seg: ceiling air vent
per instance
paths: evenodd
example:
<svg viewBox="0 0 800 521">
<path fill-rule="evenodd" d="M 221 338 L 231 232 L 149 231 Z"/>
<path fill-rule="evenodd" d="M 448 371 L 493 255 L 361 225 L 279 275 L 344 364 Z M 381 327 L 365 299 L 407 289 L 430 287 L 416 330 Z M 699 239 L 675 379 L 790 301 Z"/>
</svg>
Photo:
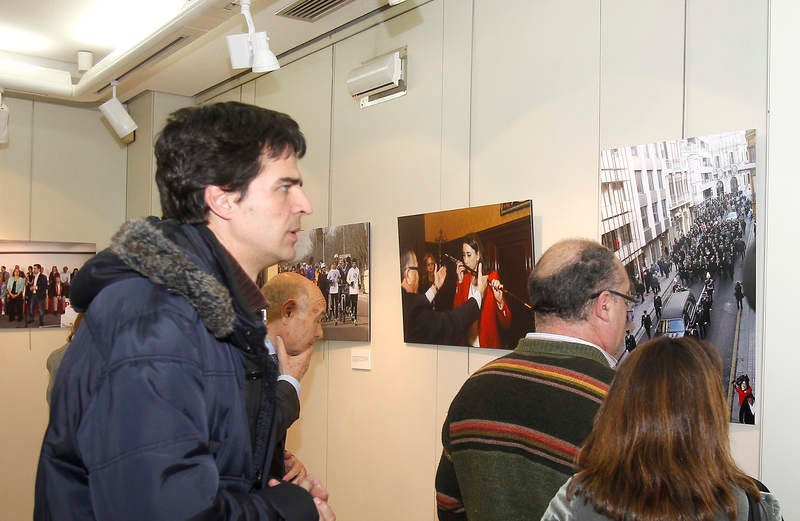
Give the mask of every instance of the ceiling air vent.
<svg viewBox="0 0 800 521">
<path fill-rule="evenodd" d="M 313 22 L 352 2 L 354 0 L 299 0 L 275 13 L 275 15 L 309 22 Z"/>
</svg>

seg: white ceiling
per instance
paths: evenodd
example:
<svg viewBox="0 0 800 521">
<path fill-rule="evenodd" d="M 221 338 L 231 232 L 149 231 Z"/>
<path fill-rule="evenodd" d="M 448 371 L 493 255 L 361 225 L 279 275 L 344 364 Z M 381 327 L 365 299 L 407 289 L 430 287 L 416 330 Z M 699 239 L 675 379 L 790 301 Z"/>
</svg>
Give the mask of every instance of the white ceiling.
<svg viewBox="0 0 800 521">
<path fill-rule="evenodd" d="M 246 32 L 247 28 L 238 6 L 226 0 L 137 0 L 126 2 L 119 0 L 31 0 L 22 4 L 17 0 L 0 0 L 0 68 L 9 60 L 51 69 L 66 70 L 73 74 L 73 85 L 80 79 L 76 64 L 77 51 L 88 50 L 94 53 L 95 64 L 115 49 L 125 32 L 134 27 L 147 36 L 161 28 L 184 6 L 215 3 L 213 7 L 204 12 L 202 20 L 191 24 L 194 32 L 182 48 L 150 61 L 120 82 L 119 97 L 124 101 L 145 90 L 152 90 L 188 96 L 193 96 L 240 73 L 231 69 L 225 35 Z M 277 56 L 367 14 L 387 10 L 386 0 L 354 0 L 312 23 L 273 15 L 296 0 L 252 0 L 252 10 L 256 31 L 266 31 L 270 39 L 270 47 Z M 14 88 L 4 84 L 0 73 L 0 88 L 32 94 L 67 99 L 74 96 L 74 101 L 98 101 L 109 97 L 107 90 L 95 89 L 79 97 L 74 94 L 49 93 L 21 81 L 24 85 Z M 130 69 L 129 64 L 109 72 L 98 80 L 103 88 L 113 78 Z M 26 75 L 15 68 L 14 79 Z M 152 52 L 164 44 L 155 41 Z"/>
</svg>

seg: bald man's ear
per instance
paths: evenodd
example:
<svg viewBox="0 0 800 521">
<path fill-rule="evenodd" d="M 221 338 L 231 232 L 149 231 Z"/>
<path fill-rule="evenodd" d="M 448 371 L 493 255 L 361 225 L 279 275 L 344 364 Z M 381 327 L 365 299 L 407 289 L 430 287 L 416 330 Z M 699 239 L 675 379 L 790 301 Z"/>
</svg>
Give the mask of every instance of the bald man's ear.
<svg viewBox="0 0 800 521">
<path fill-rule="evenodd" d="M 204 192 L 204 200 L 212 213 L 222 219 L 227 220 L 231 218 L 233 208 L 238 199 L 239 195 L 237 192 L 224 191 L 221 187 L 214 185 L 206 185 Z"/>
<path fill-rule="evenodd" d="M 297 308 L 297 299 L 290 298 L 285 301 L 281 306 L 281 318 L 290 318 L 292 314 L 296 312 Z"/>
<path fill-rule="evenodd" d="M 593 314 L 607 323 L 611 319 L 610 314 L 613 304 L 613 295 L 606 291 L 604 291 L 596 298 L 592 308 Z"/>
</svg>

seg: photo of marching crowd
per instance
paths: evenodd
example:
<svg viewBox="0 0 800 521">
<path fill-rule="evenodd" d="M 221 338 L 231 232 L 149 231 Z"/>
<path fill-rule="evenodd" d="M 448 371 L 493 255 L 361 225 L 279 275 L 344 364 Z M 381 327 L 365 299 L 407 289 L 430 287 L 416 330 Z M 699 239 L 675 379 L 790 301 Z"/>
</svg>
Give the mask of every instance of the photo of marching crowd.
<svg viewBox="0 0 800 521">
<path fill-rule="evenodd" d="M 0 245 L 0 329 L 54 327 L 70 327 L 76 314 L 70 305 L 70 292 L 71 282 L 77 274 L 81 265 L 94 254 L 94 244 L 62 243 L 29 243 L 2 241 Z"/>
<path fill-rule="evenodd" d="M 345 340 L 368 341 L 370 336 L 369 259 L 369 223 L 348 224 L 299 232 L 296 247 L 297 254 L 294 261 L 278 265 L 278 273 L 290 271 L 301 274 L 316 284 L 327 301 L 327 309 L 322 321 L 324 339 L 329 340 Z"/>
<path fill-rule="evenodd" d="M 728 392 L 731 422 L 753 423 L 758 402 L 751 386 L 755 384 L 755 237 L 756 229 L 755 208 L 756 142 L 754 130 L 743 130 L 723 134 L 652 143 L 605 150 L 601 156 L 601 216 L 604 244 L 615 252 L 626 267 L 631 279 L 631 288 L 640 301 L 629 305 L 625 351 L 630 352 L 641 342 L 653 336 L 690 336 L 710 342 L 720 351 L 724 365 L 723 382 Z"/>
</svg>

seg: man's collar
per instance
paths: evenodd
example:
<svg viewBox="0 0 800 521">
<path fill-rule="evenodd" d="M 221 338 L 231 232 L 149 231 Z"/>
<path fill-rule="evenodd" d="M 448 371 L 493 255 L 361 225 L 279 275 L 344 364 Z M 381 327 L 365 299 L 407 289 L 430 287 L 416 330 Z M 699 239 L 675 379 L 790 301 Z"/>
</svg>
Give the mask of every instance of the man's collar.
<svg viewBox="0 0 800 521">
<path fill-rule="evenodd" d="M 276 354 L 276 350 L 273 344 L 268 335 L 266 335 L 264 343 L 269 355 L 274 355 Z"/>
<path fill-rule="evenodd" d="M 239 288 L 241 294 L 252 310 L 257 311 L 268 308 L 268 302 L 254 281 L 247 274 L 235 258 L 222 246 L 223 250 L 226 254 L 234 275 L 236 284 Z"/>
<path fill-rule="evenodd" d="M 263 316 L 260 312 L 268 307 L 267 301 L 256 284 L 245 271 L 239 263 L 218 239 L 213 231 L 206 224 L 195 227 L 209 244 L 217 257 L 217 262 L 222 266 L 223 278 L 228 280 L 229 290 L 234 301 L 238 301 L 241 307 L 246 307 L 245 313 L 255 313 L 259 319 Z"/>
<path fill-rule="evenodd" d="M 608 362 L 611 368 L 615 368 L 617 364 L 617 360 L 599 346 L 586 340 L 570 336 L 551 333 L 543 333 L 531 332 L 526 335 L 526 338 L 542 340 L 576 343 L 590 346 L 600 351 Z"/>
</svg>

